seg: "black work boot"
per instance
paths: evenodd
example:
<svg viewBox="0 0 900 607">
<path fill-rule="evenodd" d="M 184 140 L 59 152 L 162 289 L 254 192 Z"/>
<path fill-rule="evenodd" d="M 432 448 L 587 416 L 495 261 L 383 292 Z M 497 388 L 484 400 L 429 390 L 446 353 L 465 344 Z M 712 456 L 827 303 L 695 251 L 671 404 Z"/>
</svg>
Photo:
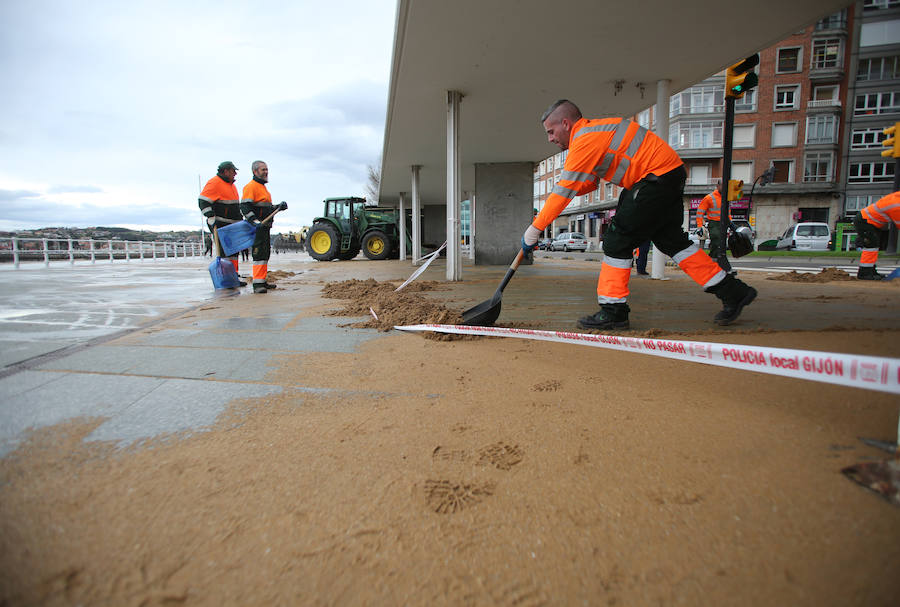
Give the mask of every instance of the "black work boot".
<svg viewBox="0 0 900 607">
<path fill-rule="evenodd" d="M 267 285 L 264 283 L 254 283 L 253 286 L 253 292 L 256 293 L 267 293 Z"/>
<path fill-rule="evenodd" d="M 729 274 L 718 284 L 708 288 L 707 292 L 715 294 L 723 303 L 723 309 L 715 315 L 714 322 L 722 326 L 728 325 L 738 318 L 743 308 L 751 303 L 757 297 L 757 290 Z"/>
<path fill-rule="evenodd" d="M 577 323 L 580 328 L 601 330 L 612 329 L 625 329 L 629 328 L 629 323 L 628 316 L 630 309 L 626 303 L 616 303 L 614 304 L 602 304 L 599 311 L 593 315 L 580 318 Z"/>
<path fill-rule="evenodd" d="M 859 267 L 858 270 L 857 279 L 862 280 L 882 281 L 885 277 L 877 273 L 875 266 L 871 267 Z"/>
<path fill-rule="evenodd" d="M 265 285 L 266 289 L 271 290 L 273 290 L 277 288 L 277 285 L 272 283 L 266 282 L 265 281 Z"/>
</svg>

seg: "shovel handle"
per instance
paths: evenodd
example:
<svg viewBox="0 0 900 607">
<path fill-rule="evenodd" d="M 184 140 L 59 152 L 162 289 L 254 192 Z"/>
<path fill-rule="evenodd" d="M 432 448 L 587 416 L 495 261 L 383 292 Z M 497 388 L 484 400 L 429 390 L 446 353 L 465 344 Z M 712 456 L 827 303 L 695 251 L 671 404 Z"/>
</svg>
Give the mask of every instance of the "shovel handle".
<svg viewBox="0 0 900 607">
<path fill-rule="evenodd" d="M 261 226 L 270 221 L 271 221 L 275 214 L 276 214 L 282 211 L 284 209 L 278 208 L 275 211 L 269 215 L 259 223 L 259 226 Z"/>
<path fill-rule="evenodd" d="M 508 270 L 504 278 L 499 287 L 497 292 L 498 294 L 502 292 L 512 277 L 519 266 L 521 262 L 524 257 L 524 252 L 521 248 L 513 261 L 510 265 Z"/>
</svg>

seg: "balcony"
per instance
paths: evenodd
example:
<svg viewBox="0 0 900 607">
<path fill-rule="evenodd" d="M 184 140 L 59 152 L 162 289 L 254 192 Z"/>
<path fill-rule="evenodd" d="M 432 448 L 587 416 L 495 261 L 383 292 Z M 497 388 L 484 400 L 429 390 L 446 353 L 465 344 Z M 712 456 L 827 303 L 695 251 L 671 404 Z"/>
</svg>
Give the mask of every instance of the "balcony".
<svg viewBox="0 0 900 607">
<path fill-rule="evenodd" d="M 841 108 L 841 104 L 839 99 L 827 99 L 823 100 L 812 100 L 808 101 L 807 106 L 808 111 L 831 112 L 839 112 Z"/>
<path fill-rule="evenodd" d="M 686 183 L 684 189 L 684 195 L 705 195 L 714 189 L 718 189 L 721 184 L 721 178 L 691 179 L 689 178 Z"/>
<path fill-rule="evenodd" d="M 844 71 L 843 67 L 839 62 L 831 61 L 823 61 L 819 62 L 815 62 L 810 65 L 809 78 L 813 82 L 832 82 L 841 80 L 844 75 Z"/>
<path fill-rule="evenodd" d="M 703 147 L 692 148 L 686 147 L 674 147 L 679 156 L 684 159 L 691 158 L 721 158 L 723 155 L 723 149 L 721 143 L 716 146 L 703 148 Z"/>
</svg>

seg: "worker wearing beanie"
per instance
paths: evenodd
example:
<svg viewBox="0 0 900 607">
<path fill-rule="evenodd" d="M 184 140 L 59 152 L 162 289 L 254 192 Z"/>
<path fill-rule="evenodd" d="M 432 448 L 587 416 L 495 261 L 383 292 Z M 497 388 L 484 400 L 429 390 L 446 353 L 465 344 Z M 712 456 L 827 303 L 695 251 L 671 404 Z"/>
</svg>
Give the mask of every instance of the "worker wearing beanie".
<svg viewBox="0 0 900 607">
<path fill-rule="evenodd" d="M 726 254 L 726 245 L 720 220 L 722 203 L 720 190 L 713 190 L 701 200 L 697 210 L 696 221 L 697 227 L 701 228 L 705 225 L 707 230 L 710 244 L 708 255 L 716 261 L 727 272 L 733 271 L 727 259 Z M 729 209 L 729 219 L 732 219 L 731 214 Z"/>
<path fill-rule="evenodd" d="M 199 207 L 206 220 L 210 232 L 214 234 L 216 229 L 242 220 L 239 205 L 239 198 L 237 189 L 234 183 L 238 168 L 230 161 L 224 161 L 218 165 L 217 175 L 208 181 L 199 196 Z M 239 262 L 237 253 L 226 258 L 231 261 L 237 273 Z M 220 255 L 222 251 L 217 238 L 214 238 Z M 241 281 L 239 286 L 246 286 L 245 282 Z"/>
</svg>

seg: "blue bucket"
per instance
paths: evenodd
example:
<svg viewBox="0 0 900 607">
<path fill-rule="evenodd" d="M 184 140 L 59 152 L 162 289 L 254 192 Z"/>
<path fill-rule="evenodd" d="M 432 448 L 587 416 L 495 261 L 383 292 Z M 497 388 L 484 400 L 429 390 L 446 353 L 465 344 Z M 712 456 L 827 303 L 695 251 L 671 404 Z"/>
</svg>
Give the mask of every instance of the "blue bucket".
<svg viewBox="0 0 900 607">
<path fill-rule="evenodd" d="M 886 280 L 892 280 L 898 278 L 900 278 L 900 267 L 898 267 L 893 270 L 886 278 Z"/>
<path fill-rule="evenodd" d="M 213 284 L 216 289 L 229 289 L 237 287 L 241 284 L 234 266 L 230 260 L 224 259 L 218 257 L 209 265 L 209 270 Z"/>
</svg>

